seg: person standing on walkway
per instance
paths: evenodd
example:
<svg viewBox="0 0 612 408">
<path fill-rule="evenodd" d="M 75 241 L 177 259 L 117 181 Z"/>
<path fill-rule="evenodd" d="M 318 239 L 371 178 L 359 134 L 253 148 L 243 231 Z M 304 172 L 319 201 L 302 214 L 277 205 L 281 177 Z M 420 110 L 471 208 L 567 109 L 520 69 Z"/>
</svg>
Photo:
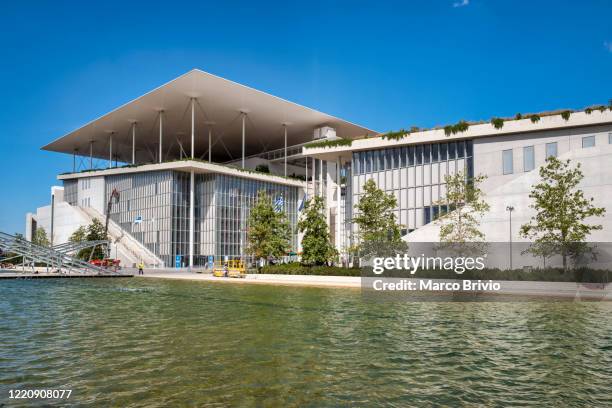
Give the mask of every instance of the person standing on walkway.
<svg viewBox="0 0 612 408">
<path fill-rule="evenodd" d="M 142 261 L 138 264 L 138 275 L 144 275 L 144 265 Z"/>
</svg>

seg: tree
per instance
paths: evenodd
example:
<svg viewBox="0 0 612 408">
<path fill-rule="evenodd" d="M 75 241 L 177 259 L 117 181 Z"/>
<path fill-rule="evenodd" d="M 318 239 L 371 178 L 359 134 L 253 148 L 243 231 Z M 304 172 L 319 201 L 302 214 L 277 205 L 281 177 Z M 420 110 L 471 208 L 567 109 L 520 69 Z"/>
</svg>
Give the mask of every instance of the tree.
<svg viewBox="0 0 612 408">
<path fill-rule="evenodd" d="M 323 198 L 316 196 L 305 203 L 304 211 L 302 217 L 298 223 L 298 231 L 304 234 L 302 240 L 302 263 L 310 265 L 322 265 L 332 261 L 338 254 L 331 242 L 325 215 L 324 214 L 324 207 Z"/>
<path fill-rule="evenodd" d="M 251 208 L 248 224 L 247 245 L 246 252 L 254 256 L 259 259 L 263 258 L 264 260 L 270 257 L 277 258 L 286 254 L 290 248 L 290 226 L 283 211 L 276 211 L 269 196 L 263 190 L 259 191 L 255 205 Z"/>
<path fill-rule="evenodd" d="M 71 235 L 68 242 L 77 243 L 83 242 L 87 240 L 87 228 L 84 226 L 79 226 Z M 87 260 L 91 252 L 91 248 L 86 248 L 80 250 L 77 254 L 77 258 Z"/>
<path fill-rule="evenodd" d="M 358 237 L 359 243 L 357 246 L 360 255 L 367 257 L 375 256 L 392 256 L 407 251 L 407 244 L 402 240 L 400 226 L 397 222 L 394 211 L 397 206 L 397 201 L 395 196 L 386 193 L 377 187 L 374 181 L 370 179 L 363 186 L 364 193 L 359 202 L 355 207 L 357 215 L 353 220 L 359 229 Z"/>
<path fill-rule="evenodd" d="M 582 190 L 577 188 L 584 177 L 579 162 L 574 169 L 570 165 L 570 160 L 562 161 L 552 156 L 546 159 L 546 165 L 541 167 L 539 171 L 541 182 L 534 186 L 529 196 L 534 202 L 530 205 L 537 213 L 531 218 L 530 222 L 521 226 L 520 233 L 523 237 L 534 240 L 534 245 L 530 248 L 530 252 L 547 257 L 554 253 L 561 253 L 563 261 L 563 268 L 567 270 L 567 257 L 577 258 L 591 250 L 584 242 L 587 236 L 593 231 L 602 229 L 602 224 L 591 225 L 584 222 L 589 217 L 600 217 L 604 215 L 605 208 L 593 206 L 593 198 L 586 198 Z"/>
<path fill-rule="evenodd" d="M 47 236 L 46 232 L 42 227 L 38 227 L 35 231 L 35 233 L 33 237 L 32 238 L 32 243 L 37 245 L 46 247 L 50 247 L 51 245 L 49 238 Z"/>
<path fill-rule="evenodd" d="M 99 219 L 94 218 L 91 224 L 87 228 L 86 240 L 89 241 L 105 240 L 109 240 L 108 234 L 105 234 L 105 227 Z M 93 254 L 90 259 L 101 259 L 106 258 L 107 254 L 104 247 L 99 245 L 93 248 Z M 87 254 L 92 251 L 91 247 L 90 249 L 85 250 Z"/>
<path fill-rule="evenodd" d="M 467 179 L 463 172 L 459 172 L 453 175 L 445 175 L 446 191 L 446 197 L 437 203 L 439 205 L 448 205 L 448 211 L 440 217 L 437 222 L 441 224 L 440 233 L 440 242 L 451 244 L 463 244 L 484 241 L 485 236 L 480 230 L 480 219 L 485 213 L 489 211 L 489 206 L 482 197 L 484 195 L 478 186 L 486 179 L 486 176 L 480 175 L 471 179 Z"/>
<path fill-rule="evenodd" d="M 83 226 L 79 226 L 71 235 L 69 238 L 69 242 L 78 243 L 88 241 L 108 240 L 108 236 L 105 236 L 104 232 L 105 228 L 103 224 L 98 219 L 94 219 L 87 227 Z M 100 245 L 93 248 L 86 248 L 82 249 L 78 252 L 77 257 L 84 260 L 95 259 L 101 259 L 105 258 L 106 254 L 104 246 Z"/>
</svg>

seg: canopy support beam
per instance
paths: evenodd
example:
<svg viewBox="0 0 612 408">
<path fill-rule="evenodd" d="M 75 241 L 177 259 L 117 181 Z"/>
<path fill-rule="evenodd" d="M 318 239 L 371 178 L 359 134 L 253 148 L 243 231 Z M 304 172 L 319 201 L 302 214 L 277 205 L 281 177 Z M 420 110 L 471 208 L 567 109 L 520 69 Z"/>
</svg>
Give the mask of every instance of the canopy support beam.
<svg viewBox="0 0 612 408">
<path fill-rule="evenodd" d="M 163 110 L 160 110 L 159 113 L 159 163 L 162 163 L 163 159 L 163 152 L 162 148 L 163 138 Z"/>
</svg>

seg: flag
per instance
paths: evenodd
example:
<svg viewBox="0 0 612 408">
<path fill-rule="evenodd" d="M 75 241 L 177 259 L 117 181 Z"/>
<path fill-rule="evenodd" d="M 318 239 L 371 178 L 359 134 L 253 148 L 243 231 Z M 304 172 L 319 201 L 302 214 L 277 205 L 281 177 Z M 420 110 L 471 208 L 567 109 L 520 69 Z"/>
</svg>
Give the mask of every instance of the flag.
<svg viewBox="0 0 612 408">
<path fill-rule="evenodd" d="M 298 211 L 302 211 L 304 207 L 305 203 L 306 202 L 308 198 L 307 194 L 305 194 L 302 200 L 299 205 L 298 210 Z"/>
<path fill-rule="evenodd" d="M 284 199 L 282 195 L 281 195 L 277 197 L 274 204 L 274 210 L 277 212 L 281 212 L 283 209 L 284 203 Z"/>
</svg>

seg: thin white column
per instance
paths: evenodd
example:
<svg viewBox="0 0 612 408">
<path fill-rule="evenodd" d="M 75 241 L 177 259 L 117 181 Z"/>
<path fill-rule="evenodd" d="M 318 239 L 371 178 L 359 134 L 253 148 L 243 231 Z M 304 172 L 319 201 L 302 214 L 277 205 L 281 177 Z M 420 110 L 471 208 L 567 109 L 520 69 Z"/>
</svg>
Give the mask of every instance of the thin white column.
<svg viewBox="0 0 612 408">
<path fill-rule="evenodd" d="M 93 169 L 93 141 L 90 141 L 90 169 Z"/>
<path fill-rule="evenodd" d="M 76 153 L 77 149 L 74 149 L 73 152 L 73 173 L 76 172 Z"/>
<path fill-rule="evenodd" d="M 322 198 L 324 194 L 323 189 L 324 185 L 323 184 L 323 161 L 321 158 L 319 161 L 319 193 Z"/>
<path fill-rule="evenodd" d="M 305 172 L 306 190 L 306 195 L 308 199 L 308 158 L 306 158 L 305 163 L 306 164 L 305 168 Z"/>
<path fill-rule="evenodd" d="M 316 160 L 313 156 L 312 161 L 312 185 L 313 197 L 316 196 L 317 192 L 316 185 Z"/>
<path fill-rule="evenodd" d="M 245 125 L 246 113 L 243 112 L 242 115 L 242 169 L 246 168 L 245 167 L 245 130 L 246 132 Z"/>
<path fill-rule="evenodd" d="M 194 108 L 195 98 L 192 98 L 191 101 L 191 158 L 194 159 L 194 155 L 195 147 L 194 149 L 195 137 L 195 113 Z"/>
<path fill-rule="evenodd" d="M 109 142 L 109 168 L 112 168 L 112 148 L 113 136 L 112 138 L 113 133 L 111 131 Z"/>
<path fill-rule="evenodd" d="M 284 175 L 286 178 L 287 174 L 287 124 L 283 124 L 284 130 Z"/>
<path fill-rule="evenodd" d="M 208 138 L 208 162 L 211 163 L 212 153 L 211 148 L 212 150 L 212 127 L 209 127 Z"/>
<path fill-rule="evenodd" d="M 194 185 L 195 179 L 194 172 L 195 171 L 191 170 L 190 175 L 190 204 L 189 213 L 190 211 L 189 220 L 189 267 L 192 268 L 193 266 L 194 239 Z"/>
<path fill-rule="evenodd" d="M 136 131 L 136 122 L 134 122 L 132 126 L 132 165 L 136 164 L 135 163 L 135 149 Z"/>
<path fill-rule="evenodd" d="M 163 152 L 162 148 L 163 134 L 163 111 L 160 111 L 159 116 L 159 163 L 162 163 L 162 158 Z"/>
<path fill-rule="evenodd" d="M 341 159 L 339 156 L 337 160 L 336 167 L 337 172 L 336 175 L 336 248 L 340 253 L 341 247 L 341 224 L 340 220 L 341 198 Z"/>
</svg>

